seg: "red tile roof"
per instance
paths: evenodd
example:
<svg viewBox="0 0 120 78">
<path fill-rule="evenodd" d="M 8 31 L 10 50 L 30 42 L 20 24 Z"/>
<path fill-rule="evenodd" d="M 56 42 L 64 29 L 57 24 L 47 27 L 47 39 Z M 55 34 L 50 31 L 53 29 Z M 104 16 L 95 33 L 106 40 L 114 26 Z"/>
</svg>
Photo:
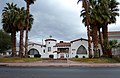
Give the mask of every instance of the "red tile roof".
<svg viewBox="0 0 120 78">
<path fill-rule="evenodd" d="M 71 46 L 71 44 L 66 42 L 62 42 L 64 43 L 58 43 L 53 47 L 60 47 Z"/>
<path fill-rule="evenodd" d="M 118 34 L 120 35 L 120 31 L 112 31 L 108 32 L 109 35 Z"/>
</svg>

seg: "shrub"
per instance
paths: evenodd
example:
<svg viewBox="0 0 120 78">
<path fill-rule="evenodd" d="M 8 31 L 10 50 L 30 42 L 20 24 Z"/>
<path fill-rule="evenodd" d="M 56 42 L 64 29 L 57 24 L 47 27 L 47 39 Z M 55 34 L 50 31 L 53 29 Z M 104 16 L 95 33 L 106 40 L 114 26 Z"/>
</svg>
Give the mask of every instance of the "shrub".
<svg viewBox="0 0 120 78">
<path fill-rule="evenodd" d="M 42 56 L 39 54 L 35 54 L 34 57 L 36 58 L 40 58 Z"/>
<path fill-rule="evenodd" d="M 85 56 L 82 57 L 85 58 Z"/>
<path fill-rule="evenodd" d="M 49 58 L 54 58 L 54 55 L 49 55 Z"/>
<path fill-rule="evenodd" d="M 78 55 L 76 55 L 75 58 L 78 58 Z"/>
</svg>

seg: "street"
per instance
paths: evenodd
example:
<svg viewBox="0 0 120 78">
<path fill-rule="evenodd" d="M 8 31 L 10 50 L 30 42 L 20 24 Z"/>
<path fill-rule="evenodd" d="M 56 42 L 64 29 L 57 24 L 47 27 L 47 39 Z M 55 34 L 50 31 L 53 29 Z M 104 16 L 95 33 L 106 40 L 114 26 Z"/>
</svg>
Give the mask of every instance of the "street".
<svg viewBox="0 0 120 78">
<path fill-rule="evenodd" d="M 0 78 L 120 78 L 120 67 L 2 67 L 1 65 L 0 70 Z"/>
</svg>

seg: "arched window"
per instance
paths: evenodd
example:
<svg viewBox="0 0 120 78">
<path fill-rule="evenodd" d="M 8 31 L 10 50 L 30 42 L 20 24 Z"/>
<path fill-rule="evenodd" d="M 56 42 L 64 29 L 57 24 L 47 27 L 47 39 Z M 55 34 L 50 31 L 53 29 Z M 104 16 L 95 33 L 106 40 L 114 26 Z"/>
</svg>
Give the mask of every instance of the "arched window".
<svg viewBox="0 0 120 78">
<path fill-rule="evenodd" d="M 39 54 L 39 51 L 36 49 L 31 49 L 28 51 L 28 55 L 34 55 Z"/>
<path fill-rule="evenodd" d="M 87 52 L 86 48 L 82 45 L 78 48 L 77 53 L 78 54 L 87 54 Z"/>
</svg>

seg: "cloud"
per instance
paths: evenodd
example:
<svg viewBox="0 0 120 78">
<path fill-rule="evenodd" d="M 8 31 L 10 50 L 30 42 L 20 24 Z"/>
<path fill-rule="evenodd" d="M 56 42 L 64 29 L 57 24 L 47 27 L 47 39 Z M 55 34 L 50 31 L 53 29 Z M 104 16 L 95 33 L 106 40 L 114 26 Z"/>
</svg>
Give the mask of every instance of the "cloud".
<svg viewBox="0 0 120 78">
<path fill-rule="evenodd" d="M 38 8 L 38 7 L 36 6 L 37 7 L 32 7 L 34 12 L 33 12 L 35 19 L 36 17 L 35 21 L 36 21 L 31 32 L 33 33 L 37 33 L 42 36 L 44 37 L 48 37 L 49 35 L 53 35 L 51 36 L 58 38 L 56 39 L 70 40 L 76 38 L 76 37 L 79 33 L 79 37 L 78 35 L 79 38 L 81 33 L 81 37 L 85 37 L 85 34 L 83 32 L 87 30 L 84 30 L 85 28 L 83 24 L 81 24 L 81 20 L 79 16 L 79 9 L 75 10 L 77 9 L 71 9 L 71 7 L 65 6 L 63 3 L 62 5 L 63 1 L 64 0 L 59 1 L 53 0 L 53 2 L 49 2 L 49 0 L 46 1 L 48 1 L 48 5 L 46 2 L 45 4 L 43 0 L 41 2 L 40 0 L 40 5 L 39 2 L 35 5 L 39 4 L 39 7 L 40 8 L 36 10 L 35 8 Z M 40 32 L 35 32 L 34 28 L 35 30 L 36 28 L 40 28 L 36 30 Z M 73 6 L 77 6 L 78 7 L 77 3 Z M 42 5 L 43 4 L 45 5 Z"/>
<path fill-rule="evenodd" d="M 77 0 L 36 0 L 35 4 L 34 4 L 30 6 L 30 11 L 32 15 L 33 13 L 34 19 L 34 23 L 30 32 L 29 33 L 29 37 L 30 41 L 37 42 L 41 42 L 42 39 L 46 39 L 47 38 L 51 35 L 53 36 L 53 38 L 60 40 L 70 41 L 76 39 L 83 37 L 83 38 L 87 38 L 87 31 L 86 33 L 87 28 L 82 23 L 82 18 L 78 17 L 80 16 L 80 12 L 82 8 L 81 3 L 81 1 L 79 5 L 77 5 Z M 119 22 L 120 18 L 118 16 L 116 24 L 111 25 L 109 26 L 109 30 L 118 30 L 120 26 L 119 27 L 120 23 Z M 12 1 L 19 5 L 20 7 L 23 6 L 25 7 L 26 6 L 24 0 L 21 1 L 21 2 L 18 0 L 10 0 L 12 2 Z M 8 0 L 6 1 L 3 0 L 1 4 L 5 6 L 5 2 L 10 1 Z M 1 6 L 0 9 L 1 10 L 3 9 L 3 6 Z M 116 28 L 114 27 L 115 25 L 116 27 Z M 1 14 L 1 11 L 0 12 Z M 0 24 L 1 25 L 1 22 Z M 1 26 L 0 27 L 1 29 Z M 18 38 L 18 35 L 17 36 Z"/>
</svg>

